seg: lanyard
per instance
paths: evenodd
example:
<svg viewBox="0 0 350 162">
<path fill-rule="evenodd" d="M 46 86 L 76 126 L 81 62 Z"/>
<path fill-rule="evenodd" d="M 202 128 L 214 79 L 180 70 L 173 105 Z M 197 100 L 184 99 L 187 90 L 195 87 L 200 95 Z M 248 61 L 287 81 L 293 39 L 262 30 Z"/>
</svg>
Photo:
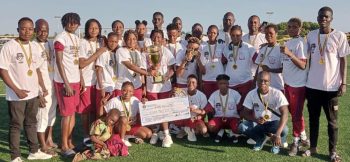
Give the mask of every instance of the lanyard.
<svg viewBox="0 0 350 162">
<path fill-rule="evenodd" d="M 220 102 L 222 107 L 223 115 L 225 118 L 228 103 L 229 93 L 230 92 L 227 92 L 227 96 L 225 101 L 225 105 L 223 102 L 221 94 L 219 93 Z"/>
<path fill-rule="evenodd" d="M 263 58 L 261 60 L 259 65 L 261 66 L 262 65 L 262 63 L 265 59 L 266 57 L 269 56 L 270 54 L 273 50 L 274 49 L 275 45 L 271 48 L 271 50 L 267 53 L 267 49 L 269 48 L 266 46 L 265 50 L 263 55 Z M 266 53 L 267 53 L 267 54 Z"/>
<path fill-rule="evenodd" d="M 28 43 L 29 47 L 29 57 L 21 41 L 18 39 L 18 41 L 23 52 L 25 56 L 27 65 L 28 65 L 29 70 L 32 62 L 32 51 L 30 43 Z"/>
</svg>

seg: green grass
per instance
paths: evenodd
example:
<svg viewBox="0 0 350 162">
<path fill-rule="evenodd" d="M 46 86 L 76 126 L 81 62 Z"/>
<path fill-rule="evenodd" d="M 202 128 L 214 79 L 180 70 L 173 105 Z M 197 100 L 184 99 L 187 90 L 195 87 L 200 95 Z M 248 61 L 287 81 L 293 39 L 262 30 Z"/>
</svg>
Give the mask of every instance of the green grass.
<svg viewBox="0 0 350 162">
<path fill-rule="evenodd" d="M 189 142 L 185 139 L 179 140 L 173 137 L 174 143 L 171 148 L 162 148 L 160 142 L 155 146 L 148 144 L 136 145 L 135 143 L 129 150 L 131 156 L 125 157 L 113 157 L 108 161 L 193 161 L 248 161 L 252 162 L 259 161 L 282 161 L 286 162 L 305 161 L 328 161 L 328 147 L 327 124 L 324 113 L 322 111 L 320 122 L 320 135 L 318 141 L 319 154 L 313 157 L 305 158 L 301 157 L 300 155 L 295 157 L 288 157 L 286 149 L 283 149 L 279 155 L 274 155 L 269 152 L 271 146 L 269 143 L 261 152 L 254 152 L 249 145 L 245 144 L 245 140 L 241 140 L 237 145 L 228 140 L 224 140 L 219 144 L 214 143 L 212 139 L 199 137 L 196 143 Z M 348 119 L 350 115 L 350 91 L 344 96 L 340 98 L 340 107 L 338 115 L 338 124 L 339 130 L 338 145 L 338 152 L 342 157 L 344 162 L 350 161 L 350 129 Z M 9 119 L 7 111 L 7 104 L 4 96 L 0 96 L 0 113 L 2 117 L 0 119 L 0 142 L 0 161 L 9 161 L 10 159 L 8 144 L 8 125 Z M 21 150 L 23 159 L 28 156 L 28 150 L 25 139 L 22 134 L 21 143 Z M 54 130 L 54 138 L 56 142 L 60 142 L 60 132 L 59 123 L 60 119 L 58 117 Z M 74 136 L 76 142 L 82 140 L 82 135 L 81 126 L 78 119 L 78 122 Z M 307 133 L 308 131 L 308 114 L 305 106 L 304 114 L 306 123 L 305 122 Z M 290 144 L 292 139 L 291 134 L 291 121 L 289 117 L 288 127 L 289 125 L 289 131 L 288 140 Z M 71 159 L 66 159 L 61 157 L 57 157 L 49 161 L 71 161 Z M 0 92 L 4 92 L 4 88 L 3 83 L 0 82 Z M 348 64 L 348 72 L 350 69 L 350 64 Z M 348 82 L 350 81 L 350 77 L 348 74 Z M 348 86 L 348 92 L 350 90 L 350 86 Z"/>
</svg>

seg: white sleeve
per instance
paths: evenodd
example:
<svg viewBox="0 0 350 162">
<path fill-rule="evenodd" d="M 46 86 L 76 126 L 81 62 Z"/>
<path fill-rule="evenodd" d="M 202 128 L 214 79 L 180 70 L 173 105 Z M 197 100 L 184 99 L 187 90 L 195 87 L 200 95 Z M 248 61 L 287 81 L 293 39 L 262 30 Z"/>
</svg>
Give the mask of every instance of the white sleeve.
<svg viewBox="0 0 350 162">
<path fill-rule="evenodd" d="M 0 52 L 0 67 L 1 69 L 8 70 L 10 65 L 11 59 L 11 51 L 9 47 L 9 45 L 7 42 L 2 48 Z"/>
<path fill-rule="evenodd" d="M 81 41 L 79 49 L 79 58 L 89 58 L 87 56 L 88 50 L 87 49 L 87 45 L 86 41 L 83 40 L 85 39 L 81 39 Z"/>
<path fill-rule="evenodd" d="M 121 63 L 124 61 L 130 61 L 131 58 L 128 50 L 123 49 L 125 48 L 121 48 L 117 50 L 116 53 L 119 57 L 119 58 L 118 62 Z"/>
<path fill-rule="evenodd" d="M 140 56 L 140 65 L 141 63 L 140 68 L 143 69 L 147 69 L 147 60 L 146 55 L 142 54 L 139 52 L 136 53 Z"/>
<path fill-rule="evenodd" d="M 184 48 L 183 50 L 181 50 L 177 53 L 176 58 L 176 66 L 180 66 L 182 62 L 182 61 L 184 58 L 185 52 L 184 54 L 185 50 Z"/>
<path fill-rule="evenodd" d="M 297 57 L 297 58 L 302 59 L 307 59 L 307 50 L 306 43 L 302 41 L 301 40 L 298 44 L 296 51 L 296 53 L 295 53 Z"/>
<path fill-rule="evenodd" d="M 285 96 L 281 91 L 277 91 L 277 93 L 276 100 L 277 98 L 276 108 L 280 108 L 282 106 L 288 106 L 289 104 Z"/>
<path fill-rule="evenodd" d="M 243 106 L 247 108 L 248 109 L 252 110 L 253 108 L 253 95 L 254 91 L 253 90 L 249 92 L 246 97 L 243 103 Z"/>
<path fill-rule="evenodd" d="M 349 53 L 350 55 L 350 48 L 348 43 L 347 38 L 345 34 L 341 32 L 341 35 L 339 39 L 339 44 L 338 44 L 339 46 L 337 50 L 338 50 L 338 56 L 340 57 L 344 57 L 348 55 Z"/>
<path fill-rule="evenodd" d="M 111 109 L 117 109 L 121 111 L 120 108 L 120 107 L 118 103 L 118 98 L 114 98 L 109 101 L 107 103 L 104 107 L 104 108 L 107 114 Z"/>
<path fill-rule="evenodd" d="M 170 66 L 175 64 L 175 59 L 173 55 L 170 50 L 164 47 L 165 49 L 166 55 L 168 59 L 168 64 L 167 62 L 168 66 Z"/>
<path fill-rule="evenodd" d="M 206 94 L 201 93 L 200 98 L 200 109 L 204 109 L 208 103 L 208 101 L 205 95 Z"/>
<path fill-rule="evenodd" d="M 240 102 L 241 96 L 238 92 L 234 90 L 234 95 L 236 104 L 237 106 Z"/>
<path fill-rule="evenodd" d="M 217 92 L 212 93 L 208 100 L 209 104 L 214 108 L 215 107 L 215 103 L 216 93 Z"/>
<path fill-rule="evenodd" d="M 223 51 L 223 53 L 224 57 L 228 59 L 230 54 L 229 45 L 226 45 Z"/>
<path fill-rule="evenodd" d="M 95 63 L 95 66 L 104 67 L 105 59 L 104 60 L 105 56 L 104 58 L 105 53 L 104 53 L 98 57 Z"/>
</svg>

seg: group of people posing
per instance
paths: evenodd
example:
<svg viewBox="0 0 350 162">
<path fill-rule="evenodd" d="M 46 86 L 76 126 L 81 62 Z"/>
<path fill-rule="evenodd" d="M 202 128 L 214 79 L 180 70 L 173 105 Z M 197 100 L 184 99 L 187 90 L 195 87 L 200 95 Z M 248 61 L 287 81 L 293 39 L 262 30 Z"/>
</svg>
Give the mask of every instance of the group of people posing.
<svg viewBox="0 0 350 162">
<path fill-rule="evenodd" d="M 219 29 L 216 25 L 210 25 L 205 36 L 202 25 L 197 23 L 192 26 L 192 34 L 182 35 L 182 21 L 178 16 L 163 30 L 164 19 L 162 12 L 154 12 L 152 21 L 154 28 L 151 32 L 147 32 L 147 21 L 135 21 L 135 30 L 124 31 L 124 23 L 118 19 L 112 23 L 112 31 L 106 37 L 101 34 L 101 25 L 97 19 L 89 19 L 85 24 L 85 36 L 81 39 L 75 33 L 80 24 L 80 16 L 75 13 L 66 13 L 61 20 L 64 31 L 56 36 L 53 41 L 48 40 L 49 24 L 43 18 L 34 22 L 28 17 L 21 18 L 18 22 L 19 37 L 10 41 L 4 45 L 0 53 L 0 76 L 6 84 L 6 96 L 10 116 L 9 143 L 11 160 L 15 162 L 22 161 L 20 151 L 20 130 L 23 126 L 26 134 L 30 152 L 28 159 L 49 159 L 56 153 L 51 149 L 59 146 L 52 141 L 52 128 L 55 122 L 57 105 L 61 117 L 60 148 L 63 155 L 75 155 L 75 160 L 108 158 L 111 152 L 106 142 L 116 134 L 120 137 L 121 144 L 130 147 L 129 138 L 135 139 L 135 143 L 143 143 L 145 139 L 150 139 L 150 144 L 155 144 L 161 139 L 163 147 L 172 147 L 171 129 L 179 139 L 187 136 L 188 141 L 196 141 L 199 134 L 205 137 L 213 136 L 215 142 L 220 142 L 225 132 L 236 144 L 238 135 L 247 136 L 255 151 L 261 150 L 267 139 L 271 140 L 273 144 L 271 152 L 278 154 L 281 147 L 287 147 L 288 122 L 288 113 L 291 114 L 293 140 L 290 146 L 289 155 L 296 156 L 301 145 L 309 148 L 302 152 L 302 156 L 310 156 L 317 153 L 317 143 L 321 108 L 323 108 L 328 121 L 329 153 L 331 161 L 337 162 L 342 160 L 336 151 L 338 130 L 337 123 L 338 98 L 346 92 L 346 57 L 350 52 L 349 45 L 345 34 L 332 28 L 333 12 L 330 7 L 322 7 L 318 12 L 317 20 L 320 28 L 309 32 L 306 37 L 300 36 L 302 21 L 298 18 L 289 18 L 287 30 L 290 39 L 284 43 L 277 43 L 277 25 L 269 24 L 261 28 L 260 18 L 254 14 L 248 20 L 248 33 L 244 34 L 240 26 L 234 24 L 235 18 L 234 13 L 228 12 L 223 16 L 223 30 Z M 141 126 L 138 103 L 174 97 L 172 96 L 188 96 L 191 119 L 161 123 L 153 126 Z M 92 145 L 89 152 L 77 153 L 72 139 L 73 131 L 76 124 L 76 113 L 80 114 L 85 145 Z M 303 112 L 305 98 L 309 114 L 310 141 L 305 131 Z M 35 38 L 31 40 L 35 31 Z"/>
</svg>

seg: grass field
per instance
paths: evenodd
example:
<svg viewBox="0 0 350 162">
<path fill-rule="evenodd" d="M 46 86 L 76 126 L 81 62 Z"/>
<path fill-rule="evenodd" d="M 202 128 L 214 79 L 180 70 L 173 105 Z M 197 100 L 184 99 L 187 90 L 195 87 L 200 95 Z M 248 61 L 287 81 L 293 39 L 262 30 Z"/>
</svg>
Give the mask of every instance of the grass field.
<svg viewBox="0 0 350 162">
<path fill-rule="evenodd" d="M 245 140 L 241 139 L 238 144 L 233 144 L 230 140 L 226 139 L 219 144 L 214 143 L 213 139 L 200 137 L 196 143 L 189 142 L 185 139 L 179 140 L 173 137 L 174 143 L 171 148 L 162 148 L 160 142 L 155 146 L 148 144 L 136 145 L 135 143 L 129 150 L 131 156 L 125 157 L 115 157 L 110 159 L 109 161 L 187 161 L 248 161 L 252 162 L 259 161 L 267 161 L 271 162 L 276 161 L 292 162 L 299 161 L 328 161 L 328 146 L 327 125 L 324 113 L 322 111 L 321 118 L 319 144 L 319 154 L 313 157 L 305 158 L 301 157 L 300 155 L 295 157 L 289 157 L 286 149 L 283 149 L 279 155 L 274 155 L 269 152 L 271 146 L 269 143 L 262 151 L 258 152 L 252 151 L 251 146 L 245 144 Z M 347 94 L 340 99 L 340 107 L 338 115 L 339 136 L 338 143 L 338 152 L 342 157 L 344 162 L 350 161 L 350 130 L 348 118 L 350 115 L 350 86 L 347 86 L 348 91 Z M 0 96 L 0 113 L 2 117 L 0 119 L 0 142 L 0 161 L 10 161 L 8 143 L 8 125 L 9 119 L 7 111 L 7 104 L 4 96 Z M 28 155 L 28 150 L 25 139 L 22 135 L 21 144 L 22 156 L 24 160 Z M 60 142 L 60 132 L 59 123 L 60 119 L 58 119 L 54 131 L 55 142 Z M 74 135 L 76 141 L 81 141 L 82 139 L 79 121 Z M 71 161 L 71 159 L 67 159 L 60 157 L 56 157 L 49 161 Z M 291 141 L 291 120 L 289 119 L 288 125 L 290 129 L 288 138 L 289 144 Z M 305 108 L 306 128 L 308 132 L 308 114 Z M 4 87 L 3 82 L 0 82 L 0 93 L 4 93 Z M 350 66 L 348 63 L 348 71 L 350 70 Z M 350 81 L 350 77 L 348 74 L 348 82 Z"/>
</svg>

